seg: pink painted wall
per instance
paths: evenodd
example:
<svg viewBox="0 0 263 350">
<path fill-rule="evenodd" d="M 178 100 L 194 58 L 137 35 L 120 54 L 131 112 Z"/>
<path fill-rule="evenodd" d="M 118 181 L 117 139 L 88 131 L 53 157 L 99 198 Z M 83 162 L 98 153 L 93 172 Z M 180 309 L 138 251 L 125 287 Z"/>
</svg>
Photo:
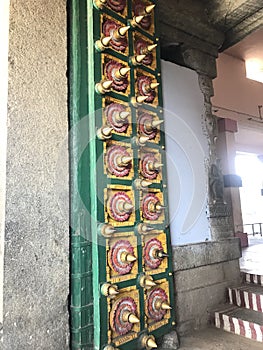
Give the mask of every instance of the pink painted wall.
<svg viewBox="0 0 263 350">
<path fill-rule="evenodd" d="M 218 76 L 214 81 L 215 96 L 212 100 L 213 106 L 218 106 L 253 115 L 258 116 L 258 105 L 263 105 L 263 84 L 246 78 L 245 62 L 234 57 L 224 54 L 220 54 L 217 62 Z M 216 115 L 234 119 L 238 119 L 243 116 L 238 116 L 238 114 L 220 110 L 220 112 L 215 113 Z"/>
</svg>

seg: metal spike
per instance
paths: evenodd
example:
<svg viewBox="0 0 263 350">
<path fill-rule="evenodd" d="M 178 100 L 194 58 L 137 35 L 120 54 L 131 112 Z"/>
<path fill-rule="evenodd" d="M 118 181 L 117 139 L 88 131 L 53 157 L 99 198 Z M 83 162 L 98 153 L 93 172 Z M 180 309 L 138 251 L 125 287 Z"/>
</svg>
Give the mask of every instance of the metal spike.
<svg viewBox="0 0 263 350">
<path fill-rule="evenodd" d="M 142 277 L 141 275 L 139 282 L 141 287 L 146 288 L 144 289 L 149 289 L 157 285 L 156 284 L 154 281 L 152 276 L 147 276 L 143 275 Z"/>
<path fill-rule="evenodd" d="M 108 291 L 109 296 L 114 296 L 119 294 L 119 291 L 117 290 L 117 286 L 111 286 Z"/>
<path fill-rule="evenodd" d="M 132 64 L 136 66 L 137 64 L 141 64 L 144 59 L 145 59 L 146 55 L 147 54 L 140 54 L 142 55 L 133 56 L 131 59 Z"/>
<path fill-rule="evenodd" d="M 109 36 L 110 37 L 105 37 L 101 39 L 96 41 L 95 43 L 95 47 L 96 47 L 98 51 L 104 51 L 108 46 L 112 38 Z"/>
<path fill-rule="evenodd" d="M 121 156 L 123 157 L 119 157 L 117 160 L 118 167 L 119 166 L 126 166 L 131 162 L 133 158 L 129 156 Z"/>
<path fill-rule="evenodd" d="M 144 16 L 142 15 L 140 16 L 138 16 L 134 17 L 133 21 L 137 23 L 135 24 L 141 24 L 139 23 L 143 20 Z"/>
<path fill-rule="evenodd" d="M 155 129 L 165 121 L 161 120 L 155 120 L 153 121 L 152 121 L 151 125 L 153 129 Z"/>
<path fill-rule="evenodd" d="M 128 318 L 129 323 L 133 323 L 133 324 L 141 322 L 140 321 L 140 319 L 135 315 L 134 314 L 130 314 Z"/>
<path fill-rule="evenodd" d="M 145 13 L 150 14 L 155 7 L 157 5 L 148 5 L 150 6 L 146 6 L 145 9 Z"/>
<path fill-rule="evenodd" d="M 105 81 L 103 81 L 99 83 L 96 84 L 95 88 L 97 92 L 101 94 L 106 94 L 104 93 L 109 92 L 111 87 L 113 83 L 113 81 L 109 80 Z"/>
<path fill-rule="evenodd" d="M 147 100 L 148 96 L 137 96 L 136 100 L 138 103 L 142 103 Z"/>
<path fill-rule="evenodd" d="M 105 37 L 101 39 L 101 44 L 102 42 L 103 46 L 107 47 L 112 39 L 112 37 L 110 36 L 106 37 Z"/>
<path fill-rule="evenodd" d="M 166 207 L 160 204 L 156 204 L 155 208 L 156 208 L 157 211 L 160 211 L 166 208 Z"/>
<path fill-rule="evenodd" d="M 126 27 L 121 27 L 118 31 L 121 36 L 125 36 L 125 35 L 128 31 L 130 28 L 130 26 L 124 26 Z"/>
<path fill-rule="evenodd" d="M 132 263 L 136 261 L 138 259 L 135 256 L 130 253 L 126 252 L 123 252 L 121 255 L 121 261 L 125 263 Z"/>
<path fill-rule="evenodd" d="M 106 4 L 107 0 L 94 0 L 94 2 L 93 2 L 96 8 L 102 9 L 105 4 Z"/>
<path fill-rule="evenodd" d="M 152 185 L 152 182 L 144 180 L 142 180 L 141 183 L 141 187 L 146 188 L 147 188 L 147 187 Z"/>
<path fill-rule="evenodd" d="M 158 45 L 156 44 L 152 44 L 154 45 L 150 45 L 142 51 L 144 52 L 142 53 L 148 54 L 152 52 Z"/>
<path fill-rule="evenodd" d="M 121 79 L 125 78 L 130 70 L 130 68 L 128 67 L 123 67 L 121 68 L 117 71 L 115 73 L 115 77 L 120 80 Z"/>
<path fill-rule="evenodd" d="M 97 131 L 97 135 L 100 140 L 105 140 L 111 138 L 113 129 L 112 127 L 104 126 Z"/>
<path fill-rule="evenodd" d="M 158 83 L 151 83 L 145 86 L 147 92 L 149 92 L 153 90 L 161 84 Z"/>
<path fill-rule="evenodd" d="M 109 90 L 111 87 L 113 83 L 113 81 L 110 80 L 102 82 L 102 86 L 105 90 Z"/>
<path fill-rule="evenodd" d="M 143 145 L 147 143 L 147 142 L 150 138 L 146 136 L 140 136 L 138 140 L 139 144 Z"/>
<path fill-rule="evenodd" d="M 119 113 L 119 118 L 123 120 L 124 120 L 128 118 L 130 114 L 131 113 L 123 111 Z"/>
<path fill-rule="evenodd" d="M 101 229 L 101 232 L 103 236 L 110 236 L 116 232 L 116 229 L 112 226 L 108 224 L 104 225 L 103 225 Z"/>
<path fill-rule="evenodd" d="M 166 257 L 169 257 L 169 255 L 161 250 L 157 250 L 156 254 L 155 254 L 158 258 L 162 259 Z"/>
<path fill-rule="evenodd" d="M 124 68 L 120 68 L 119 71 L 120 75 L 123 77 L 125 77 L 131 69 L 132 68 L 126 67 L 122 67 Z"/>
<path fill-rule="evenodd" d="M 161 305 L 161 309 L 164 310 L 171 310 L 172 308 L 167 301 L 163 301 Z"/>
<path fill-rule="evenodd" d="M 146 224 L 141 223 L 139 224 L 137 229 L 139 234 L 145 234 L 154 230 L 154 228 L 150 226 L 149 226 Z"/>
<path fill-rule="evenodd" d="M 130 212 L 134 207 L 133 205 L 127 202 L 124 202 L 123 207 L 124 211 L 126 211 Z"/>
<path fill-rule="evenodd" d="M 156 169 L 160 168 L 164 166 L 164 164 L 157 162 L 154 163 L 154 168 Z"/>
<path fill-rule="evenodd" d="M 118 289 L 119 288 L 115 285 L 111 285 L 110 283 L 104 283 L 101 288 L 101 291 L 102 295 L 106 296 L 110 296 L 114 297 L 119 294 Z"/>
<path fill-rule="evenodd" d="M 151 90 L 153 90 L 159 86 L 161 84 L 159 83 L 151 83 L 150 86 Z"/>
<path fill-rule="evenodd" d="M 149 338 L 147 341 L 147 347 L 152 348 L 157 348 L 158 347 L 154 339 L 153 338 Z"/>
<path fill-rule="evenodd" d="M 135 61 L 136 59 L 137 63 L 140 63 L 145 59 L 146 55 L 144 54 L 140 55 L 135 56 Z"/>
</svg>

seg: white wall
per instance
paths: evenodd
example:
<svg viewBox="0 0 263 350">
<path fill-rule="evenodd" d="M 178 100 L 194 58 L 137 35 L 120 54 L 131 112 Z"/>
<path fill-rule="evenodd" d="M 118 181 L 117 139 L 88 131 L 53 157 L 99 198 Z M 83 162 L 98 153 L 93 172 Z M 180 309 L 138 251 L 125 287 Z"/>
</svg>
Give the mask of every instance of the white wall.
<svg viewBox="0 0 263 350">
<path fill-rule="evenodd" d="M 207 194 L 207 181 L 206 160 L 208 157 L 208 146 L 207 139 L 202 129 L 204 110 L 204 99 L 199 86 L 197 73 L 188 69 L 176 65 L 169 62 L 162 61 L 162 70 L 165 122 L 168 168 L 169 204 L 171 233 L 173 245 L 185 244 L 203 241 L 210 238 L 208 220 L 206 216 Z"/>
<path fill-rule="evenodd" d="M 4 238 L 5 216 L 5 193 L 6 171 L 6 150 L 7 116 L 7 106 L 8 84 L 8 41 L 9 19 L 9 0 L 1 0 L 0 5 L 0 22 L 1 26 L 0 35 L 1 50 L 0 61 L 0 130 L 0 322 L 3 323 L 3 270 L 4 248 Z"/>
</svg>

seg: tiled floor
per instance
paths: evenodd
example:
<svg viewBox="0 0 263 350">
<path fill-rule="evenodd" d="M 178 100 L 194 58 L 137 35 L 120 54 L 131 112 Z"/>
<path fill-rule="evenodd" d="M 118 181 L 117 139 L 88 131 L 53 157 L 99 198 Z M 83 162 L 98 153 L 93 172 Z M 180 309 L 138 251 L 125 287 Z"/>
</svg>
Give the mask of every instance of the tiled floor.
<svg viewBox="0 0 263 350">
<path fill-rule="evenodd" d="M 263 275 L 263 238 L 258 235 L 254 236 L 249 236 L 249 247 L 242 250 L 242 257 L 240 260 L 240 265 L 241 271 L 247 272 L 252 274 Z"/>
</svg>

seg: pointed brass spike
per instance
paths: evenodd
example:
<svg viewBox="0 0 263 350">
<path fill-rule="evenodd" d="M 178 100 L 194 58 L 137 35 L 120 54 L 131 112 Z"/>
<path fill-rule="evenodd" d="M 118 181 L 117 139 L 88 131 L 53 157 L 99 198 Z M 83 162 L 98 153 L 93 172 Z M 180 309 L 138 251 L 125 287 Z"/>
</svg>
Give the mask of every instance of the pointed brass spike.
<svg viewBox="0 0 263 350">
<path fill-rule="evenodd" d="M 139 224 L 137 229 L 139 234 L 145 234 L 152 231 L 153 229 L 154 231 L 154 228 L 150 226 L 149 226 L 146 224 L 141 223 Z"/>
<path fill-rule="evenodd" d="M 107 36 L 109 37 L 105 37 L 101 39 L 101 43 L 102 43 L 104 47 L 107 47 L 109 44 L 112 38 L 111 36 Z"/>
<path fill-rule="evenodd" d="M 108 81 L 104 81 L 102 82 L 102 86 L 105 90 L 109 90 L 111 87 L 113 83 L 113 81 L 109 80 Z"/>
<path fill-rule="evenodd" d="M 149 141 L 149 137 L 145 136 L 140 136 L 138 140 L 138 141 L 140 145 L 144 145 L 148 142 L 146 141 Z"/>
<path fill-rule="evenodd" d="M 124 68 L 120 68 L 119 71 L 119 72 L 122 77 L 126 77 L 126 76 L 131 69 L 132 68 L 126 67 L 122 67 Z"/>
<path fill-rule="evenodd" d="M 166 257 L 169 257 L 169 255 L 161 250 L 157 250 L 156 255 L 158 258 L 162 259 Z"/>
<path fill-rule="evenodd" d="M 155 7 L 157 5 L 153 4 L 155 5 L 150 5 L 145 7 L 145 12 L 146 14 L 150 14 Z"/>
<path fill-rule="evenodd" d="M 149 338 L 146 343 L 148 348 L 152 349 L 153 348 L 157 348 L 158 347 L 154 339 L 149 337 Z"/>
<path fill-rule="evenodd" d="M 147 54 L 140 54 L 142 55 L 133 56 L 131 59 L 132 64 L 136 66 L 137 64 L 141 64 L 144 59 L 145 59 L 146 55 Z"/>
<path fill-rule="evenodd" d="M 110 283 L 104 283 L 101 288 L 101 292 L 103 294 L 101 295 L 114 297 L 119 294 L 118 289 L 119 288 L 115 285 L 111 285 Z"/>
<path fill-rule="evenodd" d="M 118 288 L 115 286 L 111 286 L 108 291 L 109 296 L 114 296 L 119 294 Z"/>
<path fill-rule="evenodd" d="M 105 126 L 101 127 L 97 132 L 97 135 L 100 140 L 105 140 L 111 138 L 113 129 L 112 127 Z"/>
<path fill-rule="evenodd" d="M 150 86 L 151 90 L 153 90 L 159 86 L 161 84 L 159 83 L 155 82 L 157 83 L 151 83 Z"/>
<path fill-rule="evenodd" d="M 126 261 L 130 263 L 134 262 L 138 259 L 136 257 L 131 254 L 128 254 L 126 257 Z"/>
<path fill-rule="evenodd" d="M 105 4 L 106 4 L 107 0 L 94 0 L 93 2 L 95 7 L 101 9 L 102 9 Z"/>
<path fill-rule="evenodd" d="M 161 305 L 161 309 L 164 310 L 171 310 L 172 308 L 167 301 L 163 301 Z"/>
<path fill-rule="evenodd" d="M 161 84 L 157 83 L 151 83 L 147 85 L 146 86 L 146 91 L 149 92 L 153 90 Z"/>
<path fill-rule="evenodd" d="M 152 185 L 152 182 L 144 180 L 142 180 L 141 183 L 141 187 L 146 188 L 147 188 L 147 187 Z"/>
<path fill-rule="evenodd" d="M 124 211 L 128 211 L 128 212 L 132 210 L 134 208 L 133 205 L 127 202 L 124 202 L 123 207 Z"/>
<path fill-rule="evenodd" d="M 154 162 L 154 168 L 156 169 L 160 168 L 164 166 L 164 164 L 158 162 Z"/>
<path fill-rule="evenodd" d="M 149 45 L 147 48 L 148 51 L 150 52 L 154 50 L 158 45 L 159 44 L 152 44 L 154 45 Z"/>
<path fill-rule="evenodd" d="M 103 225 L 101 229 L 101 232 L 103 236 L 110 236 L 116 232 L 116 229 L 112 226 L 108 224 L 104 225 Z"/>
<path fill-rule="evenodd" d="M 110 42 L 112 38 L 109 36 L 110 37 L 105 37 L 101 39 L 96 41 L 95 43 L 95 47 L 96 47 L 98 51 L 104 51 L 108 47 Z"/>
<path fill-rule="evenodd" d="M 119 113 L 119 118 L 123 120 L 127 119 L 129 117 L 130 113 L 125 111 L 123 111 Z"/>
<path fill-rule="evenodd" d="M 143 50 L 143 53 L 148 54 L 152 52 L 158 45 L 159 44 L 152 44 L 154 45 L 150 45 Z"/>
<path fill-rule="evenodd" d="M 139 323 L 140 321 L 140 320 L 136 315 L 132 314 L 130 314 L 128 318 L 128 321 L 131 323 L 136 324 L 134 323 Z"/>
<path fill-rule="evenodd" d="M 155 129 L 165 121 L 161 120 L 155 120 L 153 121 L 152 121 L 151 125 L 153 129 Z"/>
<path fill-rule="evenodd" d="M 140 16 L 138 16 L 134 17 L 133 21 L 137 24 L 141 24 L 139 23 L 143 20 L 144 16 L 142 15 Z"/>
<path fill-rule="evenodd" d="M 137 96 L 136 100 L 138 103 L 142 103 L 147 100 L 148 96 Z"/>
<path fill-rule="evenodd" d="M 130 253 L 126 252 L 123 252 L 121 255 L 121 261 L 125 263 L 132 263 L 136 261 L 138 259 L 135 256 Z"/>
<path fill-rule="evenodd" d="M 126 77 L 128 73 L 130 70 L 130 68 L 128 67 L 124 67 L 120 68 L 117 72 L 116 70 L 115 75 L 116 79 L 120 80 Z"/>
<path fill-rule="evenodd" d="M 125 35 L 128 31 L 130 28 L 130 26 L 124 26 L 126 27 L 121 27 L 118 31 L 121 36 L 125 36 Z"/>
<path fill-rule="evenodd" d="M 137 63 L 140 63 L 145 59 L 146 55 L 144 54 L 140 55 L 135 56 L 135 61 L 136 59 Z"/>
<path fill-rule="evenodd" d="M 160 211 L 166 208 L 166 207 L 162 205 L 157 203 L 155 207 L 157 211 Z"/>
<path fill-rule="evenodd" d="M 121 156 L 123 157 L 119 157 L 117 160 L 118 167 L 119 166 L 126 166 L 131 162 L 133 158 L 129 156 Z"/>
<path fill-rule="evenodd" d="M 145 282 L 145 287 L 151 287 L 156 286 L 156 283 L 153 281 L 149 279 L 146 279 Z"/>
<path fill-rule="evenodd" d="M 111 87 L 113 83 L 113 81 L 109 80 L 105 80 L 107 81 L 101 81 L 101 82 L 96 84 L 95 88 L 97 92 L 101 94 L 106 94 L 104 93 L 109 92 Z"/>
<path fill-rule="evenodd" d="M 127 322 L 132 323 L 136 324 L 134 323 L 139 323 L 140 321 L 138 317 L 134 314 L 129 311 L 124 311 L 123 313 L 123 317 L 122 315 L 124 321 Z"/>
<path fill-rule="evenodd" d="M 152 276 L 144 275 L 140 277 L 140 281 L 139 282 L 141 286 L 142 287 L 148 289 L 152 288 L 152 287 L 156 286 L 156 284 L 153 279 Z"/>
</svg>

